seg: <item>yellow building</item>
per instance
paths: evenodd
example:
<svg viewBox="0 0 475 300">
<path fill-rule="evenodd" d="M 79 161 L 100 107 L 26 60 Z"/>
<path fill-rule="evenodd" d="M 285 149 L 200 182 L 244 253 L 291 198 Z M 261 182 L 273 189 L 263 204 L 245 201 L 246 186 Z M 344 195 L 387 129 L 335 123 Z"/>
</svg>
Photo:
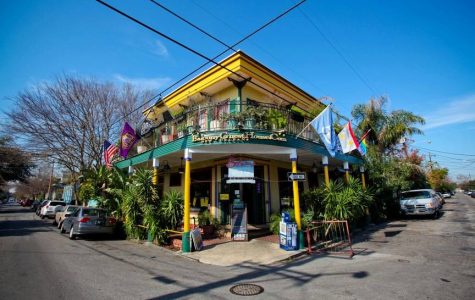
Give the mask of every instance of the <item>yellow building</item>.
<svg viewBox="0 0 475 300">
<path fill-rule="evenodd" d="M 168 95 L 159 102 L 145 111 L 147 121 L 141 130 L 144 136 L 138 147 L 138 154 L 115 164 L 120 168 L 132 168 L 137 165 L 155 169 L 155 179 L 163 192 L 175 189 L 183 192 L 185 198 L 184 241 L 188 240 L 189 232 L 194 216 L 200 211 L 207 210 L 223 224 L 228 224 L 234 239 L 247 239 L 247 230 L 238 226 L 257 228 L 268 226 L 271 214 L 278 213 L 287 208 L 294 208 L 297 213 L 300 209 L 299 195 L 310 187 L 324 184 L 330 176 L 340 176 L 338 170 L 349 171 L 349 164 L 361 164 L 359 157 L 338 154 L 332 159 L 311 127 L 304 129 L 309 123 L 326 105 L 244 53 L 239 51 L 197 76 Z M 306 172 L 305 181 L 289 181 L 289 172 Z M 183 251 L 189 251 L 189 245 L 183 242 Z M 296 213 L 297 223 L 300 230 L 300 214 Z"/>
</svg>

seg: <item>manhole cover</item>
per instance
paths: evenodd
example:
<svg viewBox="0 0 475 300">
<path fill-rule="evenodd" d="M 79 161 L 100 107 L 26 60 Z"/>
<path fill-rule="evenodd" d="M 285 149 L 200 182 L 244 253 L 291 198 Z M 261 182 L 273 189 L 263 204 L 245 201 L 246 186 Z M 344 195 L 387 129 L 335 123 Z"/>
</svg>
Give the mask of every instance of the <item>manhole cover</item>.
<svg viewBox="0 0 475 300">
<path fill-rule="evenodd" d="M 254 284 L 250 284 L 244 283 L 246 284 L 239 284 L 234 286 L 230 288 L 230 292 L 236 295 L 245 296 L 250 296 L 257 295 L 263 292 L 264 288 L 260 286 Z"/>
</svg>

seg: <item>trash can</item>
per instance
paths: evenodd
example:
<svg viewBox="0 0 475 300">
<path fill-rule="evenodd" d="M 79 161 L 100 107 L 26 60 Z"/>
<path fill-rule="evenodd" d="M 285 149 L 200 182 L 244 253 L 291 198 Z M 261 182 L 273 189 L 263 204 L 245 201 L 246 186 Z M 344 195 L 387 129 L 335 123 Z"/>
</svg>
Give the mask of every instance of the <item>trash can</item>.
<svg viewBox="0 0 475 300">
<path fill-rule="evenodd" d="M 280 237 L 280 248 L 289 251 L 296 250 L 298 249 L 297 240 L 297 224 L 290 221 L 290 215 L 286 212 L 282 213 L 282 218 L 280 224 L 280 231 L 279 229 Z"/>
</svg>

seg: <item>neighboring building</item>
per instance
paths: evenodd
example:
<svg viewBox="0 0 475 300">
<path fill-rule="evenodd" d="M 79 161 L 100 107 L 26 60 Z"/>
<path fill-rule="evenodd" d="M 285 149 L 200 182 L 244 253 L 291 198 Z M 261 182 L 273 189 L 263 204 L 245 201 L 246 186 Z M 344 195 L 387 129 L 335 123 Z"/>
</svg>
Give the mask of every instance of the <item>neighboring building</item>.
<svg viewBox="0 0 475 300">
<path fill-rule="evenodd" d="M 233 204 L 237 210 L 242 202 L 247 207 L 247 223 L 257 226 L 267 225 L 271 214 L 281 212 L 284 208 L 294 208 L 294 196 L 312 187 L 326 183 L 323 165 L 327 166 L 331 177 L 344 175 L 350 164 L 358 164 L 362 161 L 356 156 L 339 154 L 334 158 L 330 158 L 327 151 L 311 127 L 304 128 L 326 105 L 244 53 L 240 51 L 219 62 L 221 66 L 214 66 L 177 89 L 145 112 L 147 121 L 141 130 L 145 137 L 137 146 L 138 154 L 115 164 L 118 168 L 131 168 L 137 166 L 150 168 L 155 167 L 156 180 L 162 191 L 166 192 L 173 189 L 183 191 L 189 186 L 189 195 L 191 217 L 201 210 L 208 209 L 223 224 L 232 224 Z M 292 159 L 299 172 L 307 172 L 306 180 L 294 185 L 288 178 L 288 173 L 292 171 Z M 187 162 L 191 173 L 188 184 L 185 169 Z"/>
</svg>

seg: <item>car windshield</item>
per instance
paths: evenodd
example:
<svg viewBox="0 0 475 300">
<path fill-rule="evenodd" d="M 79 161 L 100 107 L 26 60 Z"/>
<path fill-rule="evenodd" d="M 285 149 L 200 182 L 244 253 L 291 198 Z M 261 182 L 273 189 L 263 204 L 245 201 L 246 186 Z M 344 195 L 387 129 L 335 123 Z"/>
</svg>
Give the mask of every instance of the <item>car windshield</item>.
<svg viewBox="0 0 475 300">
<path fill-rule="evenodd" d="M 67 212 L 72 212 L 76 210 L 78 208 L 76 207 L 68 207 Z"/>
<path fill-rule="evenodd" d="M 414 199 L 424 199 L 432 197 L 429 191 L 409 191 L 411 192 L 406 192 L 402 193 L 401 199 L 405 200 Z"/>
</svg>

